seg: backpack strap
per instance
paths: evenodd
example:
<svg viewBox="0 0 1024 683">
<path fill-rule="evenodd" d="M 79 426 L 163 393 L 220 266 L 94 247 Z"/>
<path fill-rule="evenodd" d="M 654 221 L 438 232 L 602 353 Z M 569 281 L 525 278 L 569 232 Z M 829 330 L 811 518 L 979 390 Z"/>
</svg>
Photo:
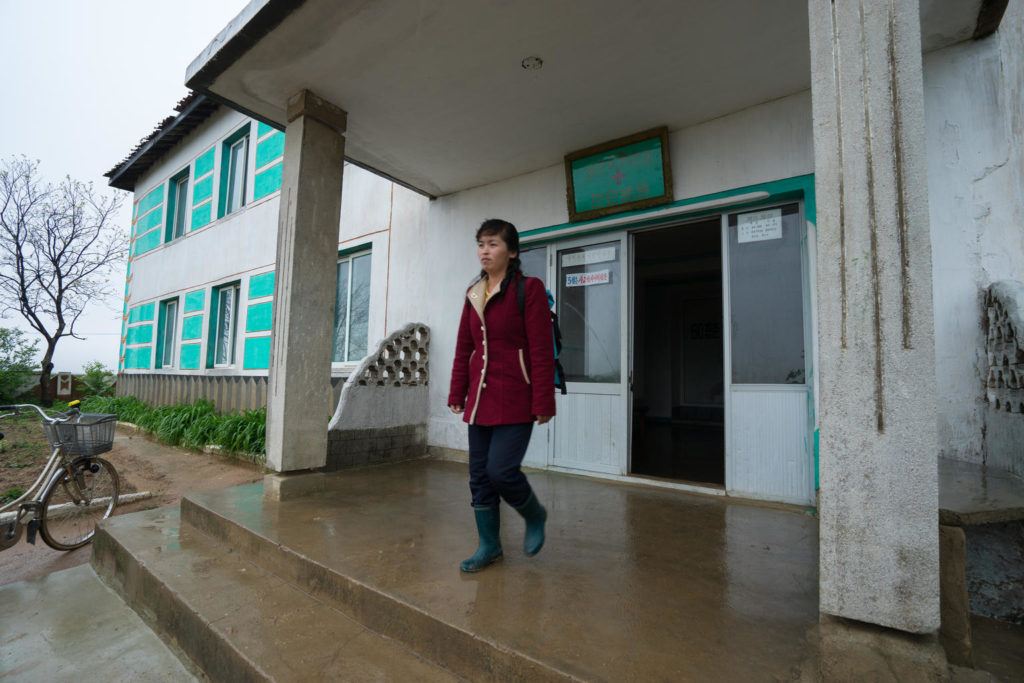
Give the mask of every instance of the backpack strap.
<svg viewBox="0 0 1024 683">
<path fill-rule="evenodd" d="M 525 312 L 525 276 L 519 276 L 517 283 L 517 300 L 518 306 L 521 316 L 524 316 Z"/>
</svg>

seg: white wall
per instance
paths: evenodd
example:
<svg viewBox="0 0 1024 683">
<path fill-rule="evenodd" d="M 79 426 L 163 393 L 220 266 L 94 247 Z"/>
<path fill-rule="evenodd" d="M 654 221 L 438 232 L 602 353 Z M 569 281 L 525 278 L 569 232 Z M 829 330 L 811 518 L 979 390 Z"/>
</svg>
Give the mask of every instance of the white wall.
<svg viewBox="0 0 1024 683">
<path fill-rule="evenodd" d="M 1024 59 L 1024 3 L 1014 2 L 1008 6 L 999 31 L 985 40 L 962 43 L 924 56 L 924 75 L 929 194 L 933 256 L 940 455 L 980 463 L 984 458 L 982 436 L 985 424 L 984 379 L 988 369 L 984 357 L 983 292 L 990 283 L 1004 279 L 1024 280 Z"/>
<path fill-rule="evenodd" d="M 392 288 L 392 306 L 404 310 L 420 300 L 426 313 L 422 318 L 431 326 L 431 405 L 428 442 L 437 446 L 466 449 L 466 431 L 459 418 L 448 412 L 446 404 L 458 322 L 466 286 L 478 271 L 473 234 L 483 219 L 494 217 L 510 220 L 521 232 L 568 222 L 564 166 L 558 165 L 496 183 L 439 198 L 430 204 L 422 257 L 412 261 L 409 270 L 414 282 L 424 282 L 424 292 L 411 291 L 397 292 Z M 675 199 L 683 199 L 813 172 L 810 92 L 803 92 L 671 133 L 670 143 Z"/>
<path fill-rule="evenodd" d="M 243 279 L 239 329 L 244 329 L 247 297 L 246 283 L 248 276 L 274 270 L 280 193 L 276 192 L 195 231 L 188 230 L 184 238 L 164 244 L 134 259 L 131 265 L 130 308 L 224 282 Z M 425 197 L 348 163 L 344 172 L 338 249 L 368 248 L 372 250 L 371 293 L 369 336 L 370 349 L 391 330 L 408 322 L 403 311 L 398 319 L 389 316 L 386 304 L 389 270 L 393 279 L 402 275 L 389 267 L 389 246 L 394 255 L 390 229 L 399 225 L 404 240 L 414 240 L 422 233 L 428 201 Z M 236 112 L 222 107 L 138 180 L 136 199 L 162 184 L 212 146 L 238 130 L 248 119 Z M 266 375 L 266 370 L 242 371 L 240 361 L 237 368 L 189 371 L 193 374 L 243 374 Z M 255 147 L 250 146 L 249 193 L 251 198 Z M 218 152 L 213 178 L 219 178 L 220 156 Z M 410 248 L 403 244 L 396 249 L 400 254 Z M 238 334 L 239 359 L 243 335 Z M 336 368 L 334 374 L 344 374 L 345 370 Z"/>
</svg>

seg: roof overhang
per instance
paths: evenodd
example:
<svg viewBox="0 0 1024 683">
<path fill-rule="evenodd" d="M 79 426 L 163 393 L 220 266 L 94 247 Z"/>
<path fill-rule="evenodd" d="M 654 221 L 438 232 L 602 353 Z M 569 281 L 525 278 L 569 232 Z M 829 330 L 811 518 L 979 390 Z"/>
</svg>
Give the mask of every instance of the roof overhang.
<svg viewBox="0 0 1024 683">
<path fill-rule="evenodd" d="M 284 128 L 287 98 L 305 88 L 349 112 L 345 155 L 352 161 L 435 197 L 558 164 L 568 152 L 662 124 L 675 130 L 810 88 L 807 0 L 687 2 L 660 0 L 566 2 L 542 0 L 252 0 L 187 69 L 187 85 L 271 125 Z M 921 0 L 923 46 L 926 51 L 971 38 L 982 29 L 994 30 L 1007 0 Z M 541 69 L 524 69 L 524 60 L 536 56 L 544 62 Z"/>
<path fill-rule="evenodd" d="M 194 91 L 184 98 L 176 105 L 175 110 L 179 112 L 176 116 L 167 117 L 120 162 L 103 175 L 109 179 L 108 185 L 127 191 L 134 191 L 138 179 L 183 138 L 209 117 L 221 105 Z"/>
</svg>

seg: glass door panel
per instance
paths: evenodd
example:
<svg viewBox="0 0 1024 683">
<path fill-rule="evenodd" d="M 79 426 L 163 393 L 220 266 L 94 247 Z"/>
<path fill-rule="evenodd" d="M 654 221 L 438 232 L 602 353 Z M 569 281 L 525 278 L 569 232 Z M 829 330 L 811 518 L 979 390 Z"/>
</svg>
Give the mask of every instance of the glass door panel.
<svg viewBox="0 0 1024 683">
<path fill-rule="evenodd" d="M 726 489 L 755 498 L 802 504 L 813 503 L 813 457 L 807 408 L 810 396 L 807 381 L 806 355 L 808 286 L 805 266 L 806 228 L 799 203 L 728 214 L 723 219 L 723 244 L 728 258 L 725 280 L 728 322 Z"/>
<path fill-rule="evenodd" d="M 610 239 L 602 235 L 558 245 L 554 254 L 555 296 L 563 343 L 560 359 L 567 378 L 568 395 L 556 397 L 558 410 L 551 459 L 554 465 L 580 470 L 619 474 L 626 474 L 628 433 L 626 378 L 626 327 L 623 322 L 628 276 L 625 258 L 625 235 Z"/>
</svg>

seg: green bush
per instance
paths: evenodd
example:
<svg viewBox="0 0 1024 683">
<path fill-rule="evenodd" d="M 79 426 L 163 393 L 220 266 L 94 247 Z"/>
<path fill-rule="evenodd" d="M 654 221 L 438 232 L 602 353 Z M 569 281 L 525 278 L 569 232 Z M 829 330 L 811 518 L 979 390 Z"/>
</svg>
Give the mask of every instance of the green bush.
<svg viewBox="0 0 1024 683">
<path fill-rule="evenodd" d="M 109 413 L 118 415 L 118 419 L 122 421 L 137 424 L 142 415 L 150 410 L 148 405 L 133 396 L 113 397 L 107 397 L 95 396 L 83 400 L 80 406 L 82 412 L 91 413 Z"/>
<path fill-rule="evenodd" d="M 161 441 L 171 445 L 199 449 L 207 445 L 217 445 L 227 452 L 238 454 L 259 463 L 265 462 L 265 446 L 266 412 L 264 408 L 225 415 L 216 415 L 213 403 L 202 398 L 194 402 L 153 408 L 134 397 L 105 397 L 95 396 L 84 400 L 81 405 L 82 412 L 92 413 L 112 413 L 118 415 L 119 420 L 129 422 L 154 435 Z"/>
<path fill-rule="evenodd" d="M 115 373 L 102 364 L 100 361 L 96 360 L 83 364 L 83 374 L 79 376 L 80 382 L 85 385 L 87 394 L 93 396 L 108 396 L 112 393 L 115 382 Z"/>
<path fill-rule="evenodd" d="M 258 456 L 259 461 L 265 461 L 266 410 L 261 408 L 223 416 L 217 426 L 215 438 L 215 443 L 230 452 Z"/>
</svg>

